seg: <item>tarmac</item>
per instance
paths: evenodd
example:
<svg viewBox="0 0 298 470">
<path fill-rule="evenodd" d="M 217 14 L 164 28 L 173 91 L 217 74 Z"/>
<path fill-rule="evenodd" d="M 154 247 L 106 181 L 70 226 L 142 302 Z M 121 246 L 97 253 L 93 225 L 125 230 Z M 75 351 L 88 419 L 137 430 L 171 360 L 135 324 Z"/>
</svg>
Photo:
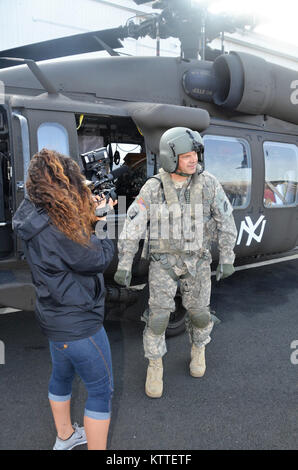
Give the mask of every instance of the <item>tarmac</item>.
<svg viewBox="0 0 298 470">
<path fill-rule="evenodd" d="M 213 329 L 212 340 L 206 348 L 207 371 L 204 377 L 197 379 L 191 377 L 188 372 L 190 345 L 186 333 L 167 339 L 168 352 L 164 359 L 164 393 L 161 399 L 149 399 L 144 392 L 147 361 L 143 356 L 142 335 L 144 324 L 140 319 L 140 305 L 124 310 L 118 309 L 106 320 L 105 325 L 111 343 L 115 389 L 113 401 L 113 410 L 108 443 L 108 450 L 261 450 L 297 450 L 298 422 L 298 260 L 237 272 L 231 277 L 218 283 L 213 279 L 211 307 L 220 321 Z M 5 348 L 5 364 L 0 365 L 0 450 L 52 449 L 56 433 L 47 398 L 47 386 L 51 371 L 51 365 L 47 340 L 41 333 L 33 312 L 16 312 L 0 316 L 0 339 Z M 86 390 L 78 377 L 73 385 L 72 413 L 73 421 L 82 424 Z M 85 445 L 75 449 L 86 449 Z"/>
</svg>

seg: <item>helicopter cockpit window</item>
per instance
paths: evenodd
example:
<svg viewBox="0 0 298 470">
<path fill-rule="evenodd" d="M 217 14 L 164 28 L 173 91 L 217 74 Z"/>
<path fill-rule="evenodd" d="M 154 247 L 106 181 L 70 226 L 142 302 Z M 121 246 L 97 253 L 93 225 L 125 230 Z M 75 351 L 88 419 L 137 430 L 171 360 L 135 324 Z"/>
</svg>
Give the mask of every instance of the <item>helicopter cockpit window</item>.
<svg viewBox="0 0 298 470">
<path fill-rule="evenodd" d="M 55 150 L 65 155 L 69 155 L 69 140 L 67 131 L 61 124 L 53 122 L 45 122 L 40 125 L 37 132 L 38 144 L 38 151 L 44 148 Z"/>
<path fill-rule="evenodd" d="M 225 137 L 221 136 L 205 135 L 203 139 L 205 148 L 205 169 L 212 174 L 218 179 L 222 186 L 233 207 L 247 207 L 250 200 L 252 174 L 250 149 L 248 143 L 243 138 Z"/>
<path fill-rule="evenodd" d="M 264 150 L 265 164 L 264 207 L 289 206 L 298 202 L 298 193 L 297 189 L 298 185 L 298 150 L 297 145 L 278 142 L 264 142 L 263 146 Z"/>
</svg>

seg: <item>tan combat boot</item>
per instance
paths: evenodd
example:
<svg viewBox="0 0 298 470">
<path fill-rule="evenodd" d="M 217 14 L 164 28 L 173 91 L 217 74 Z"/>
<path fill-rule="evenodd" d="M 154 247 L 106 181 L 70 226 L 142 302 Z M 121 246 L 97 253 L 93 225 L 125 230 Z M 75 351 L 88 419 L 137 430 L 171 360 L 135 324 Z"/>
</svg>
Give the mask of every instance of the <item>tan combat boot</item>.
<svg viewBox="0 0 298 470">
<path fill-rule="evenodd" d="M 146 395 L 152 398 L 158 398 L 162 396 L 163 388 L 163 369 L 162 358 L 159 358 L 155 360 L 150 359 L 147 371 L 147 376 L 146 380 L 145 391 Z"/>
<path fill-rule="evenodd" d="M 205 356 L 205 346 L 204 346 L 200 348 L 196 347 L 193 343 L 191 351 L 190 374 L 190 375 L 194 377 L 202 377 L 204 374 L 206 369 Z"/>
</svg>

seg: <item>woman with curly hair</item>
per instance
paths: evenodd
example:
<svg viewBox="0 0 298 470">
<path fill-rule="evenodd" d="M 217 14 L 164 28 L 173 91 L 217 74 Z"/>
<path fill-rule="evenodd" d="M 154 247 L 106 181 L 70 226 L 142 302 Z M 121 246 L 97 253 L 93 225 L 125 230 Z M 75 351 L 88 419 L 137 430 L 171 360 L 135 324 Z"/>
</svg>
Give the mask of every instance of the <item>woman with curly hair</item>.
<svg viewBox="0 0 298 470">
<path fill-rule="evenodd" d="M 44 334 L 48 337 L 53 367 L 49 385 L 49 399 L 57 432 L 57 436 L 54 450 L 69 450 L 76 446 L 87 442 L 89 449 L 105 449 L 110 421 L 111 401 L 113 390 L 113 379 L 110 346 L 103 324 L 104 314 L 104 286 L 103 273 L 111 261 L 114 254 L 114 243 L 107 238 L 105 217 L 100 219 L 95 215 L 95 207 L 104 207 L 106 200 L 95 201 L 76 162 L 70 158 L 51 150 L 43 149 L 31 159 L 26 184 L 27 194 L 15 214 L 13 221 L 13 227 L 17 234 L 24 242 L 24 250 L 31 272 L 36 291 L 36 315 Z M 72 426 L 70 415 L 70 406 L 72 383 L 76 373 L 80 376 L 86 387 L 88 394 L 84 416 L 84 427 Z M 96 223 L 97 238 L 94 233 Z M 115 204 L 110 200 L 110 206 Z"/>
</svg>

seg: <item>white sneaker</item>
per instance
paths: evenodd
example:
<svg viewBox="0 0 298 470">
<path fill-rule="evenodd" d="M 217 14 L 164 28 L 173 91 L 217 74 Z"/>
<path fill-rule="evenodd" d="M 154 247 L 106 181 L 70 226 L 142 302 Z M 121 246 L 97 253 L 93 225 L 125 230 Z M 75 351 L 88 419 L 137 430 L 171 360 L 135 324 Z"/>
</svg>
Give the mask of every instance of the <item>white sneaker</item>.
<svg viewBox="0 0 298 470">
<path fill-rule="evenodd" d="M 85 432 L 84 427 L 79 427 L 77 423 L 74 423 L 73 428 L 74 428 L 74 432 L 67 440 L 63 440 L 61 439 L 57 436 L 55 444 L 53 448 L 53 450 L 70 450 L 79 445 L 86 444 L 87 440 Z"/>
</svg>

